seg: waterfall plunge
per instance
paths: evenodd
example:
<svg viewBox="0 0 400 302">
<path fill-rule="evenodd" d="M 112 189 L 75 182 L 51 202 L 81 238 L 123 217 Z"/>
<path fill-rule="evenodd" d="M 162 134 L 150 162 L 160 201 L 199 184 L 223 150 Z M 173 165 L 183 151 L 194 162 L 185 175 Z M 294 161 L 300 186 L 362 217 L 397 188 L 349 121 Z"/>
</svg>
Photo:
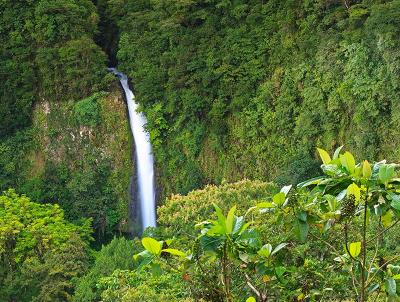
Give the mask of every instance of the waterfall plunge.
<svg viewBox="0 0 400 302">
<path fill-rule="evenodd" d="M 140 203 L 140 210 L 143 230 L 147 227 L 156 227 L 155 200 L 154 171 L 154 163 L 149 135 L 144 127 L 147 121 L 143 114 L 137 111 L 138 104 L 136 104 L 134 95 L 129 86 L 127 76 L 113 68 L 108 69 L 119 77 L 120 82 L 124 90 L 127 102 L 129 114 L 130 124 L 133 135 L 136 148 L 137 168 L 138 190 L 138 196 Z"/>
</svg>

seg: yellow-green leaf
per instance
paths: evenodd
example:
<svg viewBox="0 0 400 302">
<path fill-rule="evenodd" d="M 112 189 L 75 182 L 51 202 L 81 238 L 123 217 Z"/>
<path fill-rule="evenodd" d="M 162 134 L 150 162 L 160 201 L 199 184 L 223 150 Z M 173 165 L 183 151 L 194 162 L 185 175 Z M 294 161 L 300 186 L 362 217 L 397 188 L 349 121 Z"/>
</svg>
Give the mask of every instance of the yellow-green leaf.
<svg viewBox="0 0 400 302">
<path fill-rule="evenodd" d="M 354 173 L 355 167 L 355 160 L 353 156 L 350 152 L 346 152 L 342 155 L 340 155 L 340 161 L 343 167 L 345 167 L 350 174 Z"/>
<path fill-rule="evenodd" d="M 358 257 L 359 253 L 360 255 L 361 249 L 361 242 L 352 242 L 351 244 L 350 242 L 349 249 L 350 256 L 352 256 L 354 258 Z"/>
<path fill-rule="evenodd" d="M 276 206 L 273 203 L 269 202 L 263 202 L 259 203 L 255 206 L 258 208 L 273 208 Z"/>
<path fill-rule="evenodd" d="M 233 206 L 228 213 L 226 219 L 226 230 L 227 234 L 231 234 L 233 229 L 234 215 L 234 214 L 236 210 L 236 206 Z"/>
<path fill-rule="evenodd" d="M 347 196 L 354 195 L 355 199 L 355 204 L 357 205 L 359 203 L 360 199 L 360 194 L 361 196 L 360 189 L 355 183 L 352 183 L 352 184 L 348 186 L 347 191 Z"/>
<path fill-rule="evenodd" d="M 381 218 L 382 223 L 384 227 L 387 227 L 391 225 L 392 223 L 393 214 L 392 211 L 387 211 Z"/>
<path fill-rule="evenodd" d="M 225 216 L 224 216 L 220 207 L 214 203 L 213 204 L 218 218 L 218 222 L 221 227 L 224 230 L 222 231 L 226 231 L 226 221 Z"/>
<path fill-rule="evenodd" d="M 330 163 L 331 162 L 331 158 L 329 154 L 324 149 L 318 148 L 317 148 L 319 155 L 323 163 L 324 164 L 326 165 Z"/>
<path fill-rule="evenodd" d="M 161 253 L 162 245 L 161 243 L 154 239 L 150 237 L 144 237 L 141 242 L 145 249 L 151 253 L 151 254 L 158 255 Z"/>
<path fill-rule="evenodd" d="M 370 165 L 368 161 L 366 159 L 363 163 L 363 177 L 366 178 L 370 178 L 372 174 L 372 170 Z"/>
<path fill-rule="evenodd" d="M 180 251 L 181 250 L 166 248 L 168 249 L 163 249 L 162 252 L 165 252 L 170 254 L 173 255 L 181 257 L 185 257 L 187 255 L 184 252 Z"/>
<path fill-rule="evenodd" d="M 286 196 L 284 192 L 280 192 L 276 194 L 273 197 L 273 202 L 278 206 L 280 206 L 285 202 Z"/>
</svg>

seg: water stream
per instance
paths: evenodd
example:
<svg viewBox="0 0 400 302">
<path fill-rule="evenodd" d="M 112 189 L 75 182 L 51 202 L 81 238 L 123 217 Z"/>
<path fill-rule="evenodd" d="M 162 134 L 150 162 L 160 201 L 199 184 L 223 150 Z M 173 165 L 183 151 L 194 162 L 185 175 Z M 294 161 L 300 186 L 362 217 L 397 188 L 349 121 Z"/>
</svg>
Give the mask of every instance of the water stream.
<svg viewBox="0 0 400 302">
<path fill-rule="evenodd" d="M 135 97 L 131 89 L 130 89 L 127 76 L 113 68 L 109 68 L 110 71 L 117 75 L 123 88 L 126 98 L 129 114 L 130 124 L 134 139 L 136 150 L 138 190 L 138 199 L 140 203 L 141 225 L 143 230 L 147 227 L 156 227 L 155 199 L 154 168 L 154 161 L 152 153 L 152 149 L 150 141 L 149 134 L 145 129 L 147 121 L 145 117 L 142 113 L 137 111 L 138 105 L 135 101 Z"/>
</svg>

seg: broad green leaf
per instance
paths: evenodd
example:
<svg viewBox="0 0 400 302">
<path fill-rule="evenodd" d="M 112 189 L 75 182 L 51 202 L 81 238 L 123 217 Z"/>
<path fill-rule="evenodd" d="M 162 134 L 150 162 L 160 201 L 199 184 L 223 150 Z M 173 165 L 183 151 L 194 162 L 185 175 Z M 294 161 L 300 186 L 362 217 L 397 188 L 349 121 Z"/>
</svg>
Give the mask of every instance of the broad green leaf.
<svg viewBox="0 0 400 302">
<path fill-rule="evenodd" d="M 306 187 L 312 185 L 318 185 L 321 181 L 325 179 L 325 177 L 323 176 L 320 176 L 313 178 L 299 183 L 297 186 L 299 188 Z"/>
<path fill-rule="evenodd" d="M 226 230 L 227 234 L 231 234 L 233 230 L 234 216 L 234 214 L 236 210 L 236 206 L 233 206 L 228 213 L 226 219 Z"/>
<path fill-rule="evenodd" d="M 150 268 L 151 270 L 152 275 L 155 276 L 160 276 L 162 274 L 162 270 L 160 264 L 156 263 L 152 263 Z"/>
<path fill-rule="evenodd" d="M 397 274 L 392 277 L 394 280 L 400 280 L 400 274 Z"/>
<path fill-rule="evenodd" d="M 224 216 L 220 207 L 214 203 L 213 204 L 213 205 L 215 209 L 218 219 L 218 222 L 221 227 L 225 232 L 226 230 L 226 223 L 225 216 Z"/>
<path fill-rule="evenodd" d="M 272 245 L 270 244 L 266 244 L 256 253 L 259 255 L 267 258 L 271 255 L 272 249 Z"/>
<path fill-rule="evenodd" d="M 355 183 L 353 183 L 349 185 L 347 189 L 347 196 L 354 195 L 355 199 L 355 204 L 357 205 L 359 203 L 361 194 L 360 189 Z"/>
<path fill-rule="evenodd" d="M 367 291 L 369 295 L 376 291 L 380 286 L 378 283 L 374 283 L 376 284 L 372 284 L 368 287 L 368 291 Z"/>
<path fill-rule="evenodd" d="M 382 223 L 384 227 L 387 227 L 391 225 L 392 223 L 393 214 L 392 211 L 387 211 L 381 218 Z"/>
<path fill-rule="evenodd" d="M 236 243 L 241 245 L 248 246 L 255 249 L 260 249 L 262 243 L 260 234 L 254 229 L 246 229 L 248 230 L 244 230 L 236 240 Z"/>
<path fill-rule="evenodd" d="M 378 175 L 379 179 L 382 183 L 386 183 L 390 181 L 395 175 L 394 170 L 394 166 L 392 165 L 387 164 L 383 164 L 379 167 L 379 171 Z"/>
<path fill-rule="evenodd" d="M 298 219 L 302 221 L 303 222 L 307 222 L 307 213 L 303 211 L 301 212 L 297 215 Z"/>
<path fill-rule="evenodd" d="M 333 160 L 338 159 L 340 154 L 341 149 L 342 151 L 343 145 L 339 147 L 335 150 L 333 157 Z"/>
<path fill-rule="evenodd" d="M 256 299 L 254 297 L 251 297 L 247 298 L 246 302 L 256 302 Z"/>
<path fill-rule="evenodd" d="M 326 199 L 328 202 L 329 209 L 332 213 L 333 212 L 339 209 L 339 203 L 335 197 L 336 196 L 326 195 Z"/>
<path fill-rule="evenodd" d="M 278 193 L 273 196 L 273 202 L 278 206 L 282 206 L 280 205 L 284 204 L 286 198 L 285 193 L 281 192 Z"/>
<path fill-rule="evenodd" d="M 283 248 L 287 246 L 289 244 L 287 243 L 282 243 L 278 245 L 277 245 L 273 251 L 271 252 L 271 256 L 278 252 L 279 251 Z"/>
<path fill-rule="evenodd" d="M 324 150 L 320 148 L 317 148 L 319 155 L 324 165 L 326 165 L 330 163 L 331 162 L 331 158 L 329 154 Z"/>
<path fill-rule="evenodd" d="M 211 227 L 211 229 L 210 227 L 206 233 L 211 236 L 220 235 L 224 235 L 226 230 L 225 229 L 222 225 L 218 224 L 216 224 Z"/>
<path fill-rule="evenodd" d="M 141 242 L 145 249 L 151 253 L 151 254 L 158 255 L 161 253 L 162 245 L 161 243 L 154 239 L 150 237 L 144 237 Z"/>
<path fill-rule="evenodd" d="M 275 272 L 277 277 L 279 278 L 277 279 L 280 279 L 286 271 L 286 268 L 282 266 L 279 266 L 275 268 Z"/>
<path fill-rule="evenodd" d="M 247 222 L 247 224 L 246 222 L 240 230 L 239 234 L 241 234 L 245 231 L 246 231 L 248 227 L 253 223 L 251 222 Z"/>
<path fill-rule="evenodd" d="M 162 252 L 165 252 L 170 254 L 173 255 L 181 257 L 185 257 L 187 255 L 184 252 L 180 251 L 181 250 L 166 248 L 168 249 L 163 249 Z"/>
<path fill-rule="evenodd" d="M 239 259 L 246 263 L 249 263 L 250 258 L 249 254 L 241 252 L 239 252 Z"/>
<path fill-rule="evenodd" d="M 361 242 L 351 242 L 349 246 L 349 254 L 354 258 L 358 257 L 361 251 Z"/>
<path fill-rule="evenodd" d="M 391 297 L 397 296 L 396 289 L 396 281 L 392 278 L 388 278 L 385 283 L 385 287 L 388 294 Z"/>
<path fill-rule="evenodd" d="M 372 169 L 368 161 L 366 159 L 363 163 L 362 169 L 363 173 L 363 177 L 369 179 L 371 177 L 372 173 Z"/>
<path fill-rule="evenodd" d="M 235 216 L 234 219 L 233 228 L 232 233 L 235 234 L 241 231 L 245 223 L 244 222 L 244 217 L 242 216 L 238 216 L 240 217 Z"/>
<path fill-rule="evenodd" d="M 147 250 L 145 250 L 137 254 L 133 255 L 133 260 L 136 261 L 140 258 L 147 258 L 152 257 L 152 254 Z"/>
<path fill-rule="evenodd" d="M 325 174 L 329 176 L 334 176 L 339 177 L 346 174 L 342 171 L 342 169 L 338 165 L 330 164 L 328 165 L 324 165 L 323 164 L 322 169 L 324 173 Z M 331 179 L 327 179 L 330 181 L 331 181 Z"/>
<path fill-rule="evenodd" d="M 258 208 L 274 208 L 277 206 L 271 202 L 262 202 L 258 204 L 255 206 Z"/>
<path fill-rule="evenodd" d="M 400 210 L 400 201 L 396 200 L 392 200 L 391 205 L 391 207 L 397 210 Z"/>
<path fill-rule="evenodd" d="M 206 235 L 200 237 L 200 244 L 202 248 L 206 251 L 216 251 L 219 247 L 221 243 L 220 237 L 213 237 Z"/>
<path fill-rule="evenodd" d="M 345 167 L 350 174 L 354 173 L 355 169 L 355 160 L 353 156 L 350 152 L 346 152 L 342 155 L 340 155 L 340 161 L 343 167 Z"/>
<path fill-rule="evenodd" d="M 299 240 L 303 243 L 306 241 L 309 229 L 308 223 L 300 220 L 301 219 L 295 219 L 294 224 L 294 229 L 295 233 Z"/>
</svg>

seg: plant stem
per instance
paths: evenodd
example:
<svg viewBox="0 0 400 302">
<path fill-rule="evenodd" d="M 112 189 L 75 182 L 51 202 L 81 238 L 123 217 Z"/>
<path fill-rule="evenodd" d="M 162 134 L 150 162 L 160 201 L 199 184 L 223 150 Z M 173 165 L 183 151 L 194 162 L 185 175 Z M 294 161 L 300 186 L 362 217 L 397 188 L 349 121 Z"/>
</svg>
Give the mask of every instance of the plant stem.
<svg viewBox="0 0 400 302">
<path fill-rule="evenodd" d="M 223 261 L 222 265 L 223 273 L 222 271 L 223 276 L 222 276 L 224 288 L 226 299 L 227 302 L 231 302 L 232 300 L 232 298 L 230 294 L 230 280 L 228 271 L 227 254 L 227 246 L 226 242 L 225 242 L 223 250 L 223 257 L 222 261 Z"/>
<path fill-rule="evenodd" d="M 365 285 L 366 281 L 365 277 L 366 257 L 366 246 L 367 242 L 366 238 L 367 218 L 367 210 L 368 190 L 368 186 L 367 188 L 364 203 L 364 211 L 362 235 L 362 256 L 361 277 L 361 283 L 360 298 L 360 302 L 364 302 L 366 297 L 365 296 Z"/>
</svg>

